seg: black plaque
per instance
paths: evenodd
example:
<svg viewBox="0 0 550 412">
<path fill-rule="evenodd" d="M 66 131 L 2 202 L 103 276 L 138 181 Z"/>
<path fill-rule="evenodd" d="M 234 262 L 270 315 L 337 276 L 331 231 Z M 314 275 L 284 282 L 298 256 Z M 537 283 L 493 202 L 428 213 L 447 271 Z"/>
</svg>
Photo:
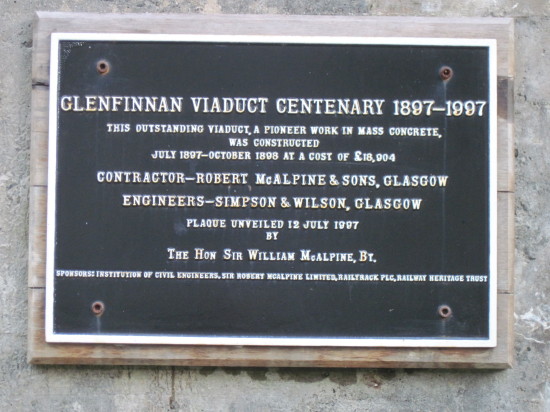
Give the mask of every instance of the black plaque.
<svg viewBox="0 0 550 412">
<path fill-rule="evenodd" d="M 495 346 L 495 251 L 494 44 L 487 41 L 389 39 L 367 40 L 168 36 L 53 35 L 51 92 L 46 339 L 52 342 L 165 343 L 355 346 Z"/>
</svg>

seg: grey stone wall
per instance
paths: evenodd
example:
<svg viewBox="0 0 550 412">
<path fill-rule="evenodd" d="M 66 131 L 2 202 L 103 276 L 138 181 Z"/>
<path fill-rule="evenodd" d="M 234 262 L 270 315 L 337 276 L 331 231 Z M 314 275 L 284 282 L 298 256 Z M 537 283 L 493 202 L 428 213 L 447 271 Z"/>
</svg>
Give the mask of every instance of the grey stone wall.
<svg viewBox="0 0 550 412">
<path fill-rule="evenodd" d="M 550 411 L 550 182 L 550 2 L 546 0 L 466 0 L 459 2 L 439 0 L 383 1 L 375 0 L 99 0 L 0 0 L 0 410 L 5 411 L 188 411 L 230 410 L 235 411 L 354 411 Z M 516 259 L 515 368 L 506 371 L 281 369 L 132 367 L 36 367 L 26 363 L 28 202 L 32 24 L 36 10 L 94 12 L 132 12 L 301 14 L 510 17 L 516 18 L 516 75 L 515 96 L 517 193 L 516 214 Z"/>
</svg>

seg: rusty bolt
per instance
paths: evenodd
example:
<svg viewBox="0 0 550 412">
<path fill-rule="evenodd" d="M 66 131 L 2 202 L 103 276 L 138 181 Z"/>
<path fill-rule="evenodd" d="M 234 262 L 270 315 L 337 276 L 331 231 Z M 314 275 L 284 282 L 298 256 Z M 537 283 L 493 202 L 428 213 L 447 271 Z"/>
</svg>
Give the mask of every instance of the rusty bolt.
<svg viewBox="0 0 550 412">
<path fill-rule="evenodd" d="M 99 74 L 104 75 L 108 73 L 110 69 L 110 67 L 109 63 L 105 60 L 101 60 L 97 62 L 96 68 Z"/>
<path fill-rule="evenodd" d="M 439 74 L 442 80 L 446 81 L 452 78 L 453 74 L 453 70 L 451 68 L 447 66 L 442 66 L 439 72 Z"/>
<path fill-rule="evenodd" d="M 91 308 L 92 313 L 97 316 L 101 316 L 104 313 L 105 307 L 104 303 L 101 301 L 96 301 L 92 303 Z"/>
<path fill-rule="evenodd" d="M 439 316 L 445 319 L 445 318 L 449 318 L 452 314 L 452 312 L 451 308 L 447 305 L 442 305 L 438 307 L 438 312 Z"/>
</svg>

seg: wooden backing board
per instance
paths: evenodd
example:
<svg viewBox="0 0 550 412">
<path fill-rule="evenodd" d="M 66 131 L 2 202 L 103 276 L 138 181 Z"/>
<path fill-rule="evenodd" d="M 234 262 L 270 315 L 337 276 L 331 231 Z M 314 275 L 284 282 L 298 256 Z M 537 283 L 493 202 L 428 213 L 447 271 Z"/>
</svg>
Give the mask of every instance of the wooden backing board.
<svg viewBox="0 0 550 412">
<path fill-rule="evenodd" d="M 465 19 L 382 17 L 280 16 L 90 14 L 39 12 L 36 17 L 33 44 L 32 93 L 29 258 L 29 314 L 28 361 L 37 364 L 128 364 L 214 366 L 376 367 L 409 368 L 507 368 L 513 364 L 513 315 L 514 190 L 513 93 L 514 66 L 513 57 L 514 32 L 512 19 Z M 498 213 L 498 322 L 497 347 L 488 349 L 408 348 L 343 348 L 141 345 L 47 344 L 44 335 L 44 313 L 45 289 L 48 114 L 50 35 L 55 32 L 230 34 L 305 36 L 309 35 L 371 37 L 491 38 L 497 40 L 498 80 Z"/>
</svg>

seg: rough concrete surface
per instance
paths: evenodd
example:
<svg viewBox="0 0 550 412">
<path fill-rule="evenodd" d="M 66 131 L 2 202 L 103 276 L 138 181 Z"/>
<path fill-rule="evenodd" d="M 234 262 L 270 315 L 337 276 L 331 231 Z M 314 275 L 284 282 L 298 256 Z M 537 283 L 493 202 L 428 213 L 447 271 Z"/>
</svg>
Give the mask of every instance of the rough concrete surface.
<svg viewBox="0 0 550 412">
<path fill-rule="evenodd" d="M 211 411 L 356 411 L 550 411 L 550 301 L 550 134 L 550 2 L 546 0 L 467 0 L 460 2 L 437 0 L 388 1 L 370 0 L 91 0 L 0 0 L 0 410 L 5 411 Z M 516 246 L 515 367 L 506 371 L 288 369 L 130 367 L 31 366 L 26 362 L 28 205 L 32 24 L 36 10 L 54 11 L 105 12 L 236 13 L 436 16 L 477 17 L 504 16 L 516 18 L 516 73 L 515 98 L 517 203 L 516 208 Z"/>
</svg>

